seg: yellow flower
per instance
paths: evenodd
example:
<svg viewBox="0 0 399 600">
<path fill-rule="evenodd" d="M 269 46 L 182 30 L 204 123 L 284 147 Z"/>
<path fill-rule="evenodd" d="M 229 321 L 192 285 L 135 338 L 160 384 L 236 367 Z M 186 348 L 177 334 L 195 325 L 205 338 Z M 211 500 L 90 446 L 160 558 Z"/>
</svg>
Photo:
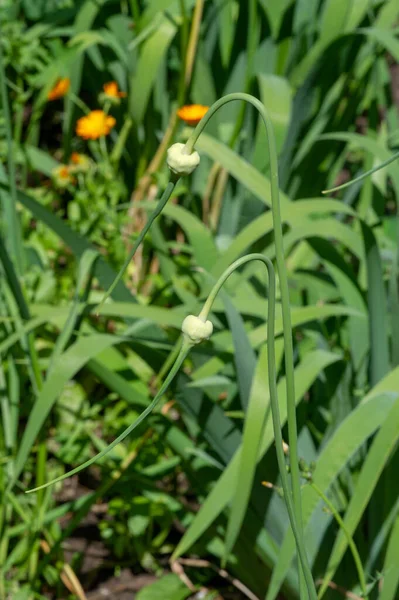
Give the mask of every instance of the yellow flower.
<svg viewBox="0 0 399 600">
<path fill-rule="evenodd" d="M 75 181 L 72 175 L 68 166 L 63 164 L 56 166 L 52 171 L 52 176 L 54 181 L 58 187 L 64 188 L 68 186 L 69 184 L 73 184 Z"/>
<path fill-rule="evenodd" d="M 120 91 L 118 85 L 116 81 L 113 81 L 103 84 L 103 88 L 105 96 L 112 98 L 119 98 L 126 97 L 126 92 Z"/>
<path fill-rule="evenodd" d="M 193 104 L 195 105 L 187 105 L 180 108 L 177 112 L 178 117 L 182 120 L 186 122 L 189 126 L 196 126 L 209 109 L 208 106 Z"/>
<path fill-rule="evenodd" d="M 120 91 L 118 85 L 116 81 L 111 81 L 103 85 L 103 91 L 99 95 L 99 102 L 102 104 L 109 103 L 116 106 L 120 104 L 120 99 L 127 96 L 126 92 Z"/>
<path fill-rule="evenodd" d="M 108 135 L 113 127 L 115 126 L 116 122 L 115 118 L 106 114 L 103 110 L 93 110 L 88 115 L 78 119 L 76 127 L 76 134 L 84 139 L 90 139 L 94 140 L 99 138 L 99 137 Z"/>
<path fill-rule="evenodd" d="M 67 93 L 70 87 L 70 78 L 59 78 L 56 83 L 54 87 L 49 91 L 47 97 L 49 101 L 53 101 L 62 97 Z"/>
</svg>

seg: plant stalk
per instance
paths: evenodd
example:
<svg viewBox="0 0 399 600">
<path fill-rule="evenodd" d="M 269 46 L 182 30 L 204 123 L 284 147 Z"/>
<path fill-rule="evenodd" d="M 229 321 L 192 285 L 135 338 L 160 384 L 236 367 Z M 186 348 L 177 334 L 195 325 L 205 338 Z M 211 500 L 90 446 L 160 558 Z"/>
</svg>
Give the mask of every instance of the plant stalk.
<svg viewBox="0 0 399 600">
<path fill-rule="evenodd" d="M 97 314 L 105 302 L 111 295 L 116 286 L 121 279 L 130 262 L 146 235 L 155 219 L 160 215 L 164 207 L 172 194 L 179 179 L 179 176 L 171 175 L 170 180 L 163 193 L 156 208 L 150 216 L 144 227 L 141 231 L 122 267 L 110 287 L 106 292 L 99 304 L 94 309 Z"/>
<path fill-rule="evenodd" d="M 200 320 L 206 321 L 216 297 L 223 285 L 233 272 L 243 265 L 254 260 L 260 260 L 267 268 L 269 281 L 269 297 L 267 322 L 268 332 L 267 339 L 268 355 L 269 389 L 277 458 L 287 510 L 298 550 L 298 554 L 303 567 L 305 579 L 308 586 L 314 585 L 311 572 L 307 560 L 304 539 L 299 530 L 297 523 L 295 512 L 286 466 L 281 428 L 281 422 L 278 402 L 274 339 L 275 335 L 275 315 L 276 293 L 275 271 L 271 260 L 262 254 L 257 253 L 245 256 L 234 262 L 220 277 L 212 289 L 199 315 Z M 233 534 L 229 524 L 226 539 Z"/>
<path fill-rule="evenodd" d="M 346 538 L 353 557 L 358 574 L 360 586 L 362 591 L 362 596 L 364 600 L 368 600 L 368 596 L 365 573 L 364 572 L 361 559 L 355 543 L 342 518 L 330 500 L 318 486 L 310 479 L 309 484 L 312 488 L 319 496 L 328 507 L 344 534 Z M 320 593 L 319 598 L 322 597 Z"/>
<path fill-rule="evenodd" d="M 283 239 L 283 235 L 279 196 L 278 159 L 273 127 L 269 114 L 263 104 L 257 99 L 250 95 L 243 93 L 234 93 L 226 96 L 217 101 L 207 112 L 186 143 L 186 151 L 191 154 L 199 136 L 212 116 L 223 106 L 229 102 L 238 100 L 247 102 L 253 105 L 259 112 L 266 128 L 270 163 L 271 204 L 274 228 L 277 270 L 279 276 L 283 323 L 285 350 L 286 383 L 287 391 L 287 413 L 288 433 L 290 449 L 290 465 L 293 501 L 295 512 L 295 518 L 299 534 L 303 540 L 303 534 L 298 446 L 295 395 L 293 346 L 290 309 L 288 278 L 286 272 Z M 304 562 L 300 561 L 305 576 L 310 600 L 315 600 L 317 596 L 313 578 L 309 577 L 310 567 L 305 554 Z"/>
</svg>

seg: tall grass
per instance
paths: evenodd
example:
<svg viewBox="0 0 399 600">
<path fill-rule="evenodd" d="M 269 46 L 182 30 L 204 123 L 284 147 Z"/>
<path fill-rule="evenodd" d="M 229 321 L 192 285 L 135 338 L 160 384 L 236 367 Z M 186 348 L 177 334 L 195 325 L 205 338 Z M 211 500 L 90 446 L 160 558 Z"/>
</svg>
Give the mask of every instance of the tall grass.
<svg viewBox="0 0 399 600">
<path fill-rule="evenodd" d="M 78 567 L 66 565 L 63 545 L 99 500 L 122 507 L 117 529 L 102 521 L 112 555 L 147 566 L 150 553 L 155 572 L 164 553 L 174 565 L 188 552 L 222 562 L 255 597 L 315 597 L 314 580 L 320 597 L 335 597 L 337 590 L 360 597 L 395 599 L 399 582 L 395 562 L 398 545 L 397 459 L 399 388 L 395 316 L 398 311 L 397 252 L 397 111 L 391 94 L 391 66 L 399 57 L 395 25 L 399 13 L 396 2 L 267 3 L 262 0 L 94 3 L 88 1 L 62 8 L 25 2 L 19 10 L 3 8 L 0 71 L 1 98 L 0 189 L 0 324 L 1 488 L 0 597 L 42 598 L 45 589 L 62 598 L 66 586 L 75 597 L 85 597 Z M 102 84 L 114 79 L 128 95 L 110 109 L 117 122 L 109 137 L 87 143 L 75 135 L 76 119 L 82 116 L 74 98 L 95 110 Z M 215 281 L 230 277 L 212 304 L 213 338 L 179 354 L 179 330 L 186 315 L 199 313 Z M 23 493 L 72 472 L 87 483 L 82 467 L 98 460 L 98 483 L 79 498 L 58 501 L 63 484 L 30 494 Z M 201 153 L 201 164 L 191 177 L 168 184 L 166 149 L 176 140 Z M 54 169 L 70 162 L 72 152 L 90 155 L 88 171 L 76 172 L 65 188 L 58 188 Z M 196 131 L 180 123 L 175 110 L 184 103 L 213 105 Z M 275 137 L 277 147 L 266 152 L 263 124 L 255 110 L 216 100 L 233 92 L 231 99 L 250 99 L 265 119 L 269 143 Z M 279 272 L 275 307 L 271 271 L 267 287 L 257 263 L 245 258 L 254 252 Z M 70 92 L 54 104 L 46 96 L 59 76 L 71 78 Z M 200 509 L 179 503 L 178 482 L 183 476 Z M 149 502 L 153 508 L 142 534 L 131 515 Z M 164 500 L 154 508 L 157 481 L 166 487 Z M 289 475 L 282 452 L 283 440 L 289 443 Z M 298 564 L 304 567 L 307 588 L 298 579 Z M 71 519 L 63 529 L 58 520 L 69 513 Z M 344 178 L 355 184 L 335 191 Z M 157 405 L 165 393 L 171 404 Z"/>
</svg>

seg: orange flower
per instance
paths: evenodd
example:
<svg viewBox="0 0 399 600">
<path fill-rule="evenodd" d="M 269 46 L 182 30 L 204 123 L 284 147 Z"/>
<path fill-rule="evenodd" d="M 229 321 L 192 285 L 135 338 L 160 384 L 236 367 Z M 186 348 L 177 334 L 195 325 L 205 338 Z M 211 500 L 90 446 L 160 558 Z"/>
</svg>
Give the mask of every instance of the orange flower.
<svg viewBox="0 0 399 600">
<path fill-rule="evenodd" d="M 77 152 L 72 152 L 71 157 L 71 163 L 76 164 L 74 165 L 79 165 L 81 162 L 81 157 L 82 155 Z"/>
<path fill-rule="evenodd" d="M 193 126 L 197 125 L 199 122 L 209 109 L 208 106 L 193 104 L 195 105 L 187 105 L 180 108 L 177 112 L 178 117 L 187 123 L 188 125 Z"/>
<path fill-rule="evenodd" d="M 62 179 L 69 179 L 70 175 L 69 174 L 69 170 L 67 166 L 65 165 L 61 165 L 59 168 L 58 173 L 58 177 L 60 177 Z"/>
<path fill-rule="evenodd" d="M 70 184 L 74 183 L 75 181 L 72 175 L 68 166 L 63 164 L 60 164 L 52 170 L 52 176 L 54 181 L 58 187 L 63 188 L 67 187 Z"/>
<path fill-rule="evenodd" d="M 70 171 L 75 173 L 82 172 L 86 172 L 90 169 L 91 165 L 90 159 L 87 155 L 76 152 L 72 152 L 70 162 Z"/>
<path fill-rule="evenodd" d="M 99 138 L 99 137 L 108 135 L 113 127 L 115 126 L 116 122 L 115 118 L 106 114 L 103 110 L 93 110 L 88 115 L 78 119 L 76 127 L 76 134 L 84 139 L 90 139 L 94 140 Z"/>
<path fill-rule="evenodd" d="M 104 93 L 106 97 L 113 98 L 119 98 L 126 97 L 126 92 L 120 91 L 118 85 L 116 81 L 110 81 L 112 82 L 105 83 L 103 86 Z"/>
<path fill-rule="evenodd" d="M 49 91 L 47 97 L 49 101 L 53 101 L 62 97 L 67 93 L 70 87 L 70 78 L 59 78 L 56 83 L 54 87 Z"/>
</svg>

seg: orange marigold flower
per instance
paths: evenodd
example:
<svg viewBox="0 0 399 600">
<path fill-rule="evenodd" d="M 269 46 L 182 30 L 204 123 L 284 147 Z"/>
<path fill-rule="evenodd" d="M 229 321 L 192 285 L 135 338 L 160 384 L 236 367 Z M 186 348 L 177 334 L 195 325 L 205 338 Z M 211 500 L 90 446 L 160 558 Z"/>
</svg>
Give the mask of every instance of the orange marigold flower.
<svg viewBox="0 0 399 600">
<path fill-rule="evenodd" d="M 187 105 L 180 108 L 177 112 L 178 117 L 182 120 L 186 122 L 189 126 L 196 126 L 209 109 L 209 107 L 202 105 L 195 104 L 193 105 Z"/>
<path fill-rule="evenodd" d="M 74 165 L 79 165 L 81 162 L 81 157 L 82 155 L 77 152 L 72 152 L 71 157 L 71 163 L 76 164 Z"/>
<path fill-rule="evenodd" d="M 52 101 L 60 98 L 66 95 L 70 87 L 70 79 L 66 77 L 67 78 L 59 78 L 54 86 L 48 93 L 47 97 L 49 101 Z"/>
<path fill-rule="evenodd" d="M 74 183 L 75 181 L 74 177 L 71 174 L 70 169 L 67 165 L 61 164 L 52 170 L 52 176 L 54 181 L 58 187 L 63 188 L 67 187 L 70 184 Z"/>
<path fill-rule="evenodd" d="M 93 110 L 88 115 L 78 119 L 76 126 L 76 134 L 84 139 L 90 139 L 94 140 L 99 138 L 99 137 L 108 135 L 113 127 L 115 126 L 116 122 L 115 118 L 106 114 L 103 110 Z"/>
<path fill-rule="evenodd" d="M 69 179 L 70 176 L 68 167 L 65 165 L 61 165 L 58 171 L 57 175 L 62 179 Z"/>
<path fill-rule="evenodd" d="M 72 152 L 70 160 L 70 165 L 69 167 L 71 171 L 75 173 L 82 172 L 86 172 L 90 169 L 91 165 L 91 160 L 87 155 L 76 152 Z"/>
<path fill-rule="evenodd" d="M 120 91 L 118 85 L 116 81 L 113 81 L 103 84 L 103 88 L 105 96 L 112 98 L 119 98 L 126 97 L 126 92 Z"/>
</svg>

